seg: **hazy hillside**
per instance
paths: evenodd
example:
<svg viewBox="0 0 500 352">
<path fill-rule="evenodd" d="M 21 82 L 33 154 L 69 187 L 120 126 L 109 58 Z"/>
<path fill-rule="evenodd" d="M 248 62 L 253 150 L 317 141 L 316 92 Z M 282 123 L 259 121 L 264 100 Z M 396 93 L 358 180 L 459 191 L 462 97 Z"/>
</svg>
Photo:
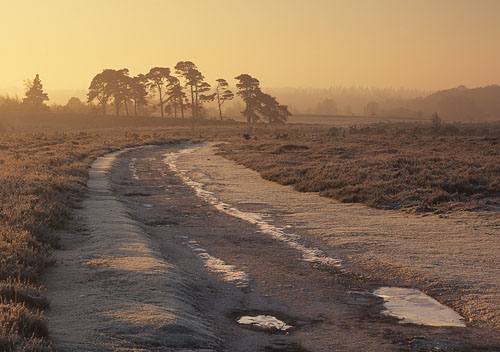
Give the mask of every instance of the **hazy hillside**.
<svg viewBox="0 0 500 352">
<path fill-rule="evenodd" d="M 337 115 L 367 115 L 405 117 L 429 117 L 436 112 L 444 121 L 493 121 L 500 120 L 500 86 L 495 84 L 490 86 L 470 89 L 464 86 L 439 91 L 432 93 L 422 91 L 406 89 L 383 89 L 360 87 L 339 87 L 327 89 L 300 89 L 294 88 L 268 89 L 284 103 L 288 105 L 294 114 L 308 114 L 312 113 Z"/>
<path fill-rule="evenodd" d="M 303 113 L 308 114 L 314 113 L 323 114 L 333 114 L 358 115 L 363 114 L 366 105 L 371 102 L 381 102 L 389 100 L 394 100 L 399 101 L 417 98 L 429 94 L 429 91 L 416 90 L 400 88 L 398 89 L 355 86 L 346 87 L 342 86 L 338 86 L 325 89 L 315 88 L 268 88 L 269 92 L 274 95 L 285 104 L 289 106 L 290 110 L 295 114 L 299 114 Z M 325 111 L 325 105 L 331 107 Z M 335 102 L 334 106 L 331 101 Z"/>
<path fill-rule="evenodd" d="M 380 114 L 388 114 L 397 110 L 406 110 L 407 114 L 424 115 L 429 115 L 437 112 L 442 119 L 454 121 L 473 121 L 500 120 L 500 86 L 495 85 L 490 86 L 470 89 L 464 86 L 460 86 L 456 88 L 438 91 L 425 97 L 401 101 L 394 100 L 385 102 L 381 104 L 382 108 Z"/>
</svg>

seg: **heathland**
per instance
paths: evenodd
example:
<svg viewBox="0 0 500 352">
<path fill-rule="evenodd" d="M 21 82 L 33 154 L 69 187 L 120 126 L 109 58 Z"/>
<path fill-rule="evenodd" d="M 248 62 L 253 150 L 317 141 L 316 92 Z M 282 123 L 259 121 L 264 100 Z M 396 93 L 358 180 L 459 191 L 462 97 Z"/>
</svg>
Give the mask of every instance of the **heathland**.
<svg viewBox="0 0 500 352">
<path fill-rule="evenodd" d="M 453 126 L 433 128 L 429 127 L 379 124 L 374 126 L 345 129 L 333 127 L 304 129 L 296 128 L 280 131 L 257 129 L 239 141 L 222 147 L 223 155 L 259 172 L 263 178 L 285 185 L 292 185 L 299 192 L 318 192 L 323 196 L 334 198 L 342 202 L 363 203 L 373 207 L 391 209 L 406 209 L 416 212 L 441 212 L 459 208 L 466 209 L 499 207 L 500 190 L 500 127 L 477 130 L 471 127 L 459 129 Z"/>
<path fill-rule="evenodd" d="M 500 194 L 500 129 L 498 125 L 433 127 L 424 125 L 395 125 L 381 124 L 348 129 L 324 126 L 241 124 L 237 123 L 147 118 L 127 118 L 48 115 L 44 117 L 0 120 L 0 297 L 0 350 L 50 350 L 50 337 L 41 311 L 49 305 L 39 284 L 39 277 L 53 261 L 49 250 L 59 245 L 55 232 L 71 219 L 72 210 L 85 195 L 88 167 L 97 156 L 128 146 L 171 143 L 180 139 L 222 141 L 228 143 L 221 147 L 222 154 L 260 172 L 264 178 L 295 187 L 298 191 L 313 192 L 345 202 L 360 202 L 378 208 L 402 209 L 418 212 L 452 212 L 458 209 L 472 211 L 479 209 L 498 210 Z"/>
</svg>

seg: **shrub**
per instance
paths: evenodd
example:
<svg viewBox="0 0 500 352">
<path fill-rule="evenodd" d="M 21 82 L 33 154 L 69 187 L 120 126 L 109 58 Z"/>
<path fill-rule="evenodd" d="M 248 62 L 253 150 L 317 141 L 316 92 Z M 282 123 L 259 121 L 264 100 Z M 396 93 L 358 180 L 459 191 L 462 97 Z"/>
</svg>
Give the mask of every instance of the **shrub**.
<svg viewBox="0 0 500 352">
<path fill-rule="evenodd" d="M 37 310 L 33 311 L 27 308 L 25 305 L 16 303 L 12 304 L 0 304 L 0 328 L 2 332 L 12 334 L 14 333 L 24 338 L 38 337 L 39 338 L 48 338 L 49 335 L 48 330 L 42 316 L 41 312 Z"/>
</svg>

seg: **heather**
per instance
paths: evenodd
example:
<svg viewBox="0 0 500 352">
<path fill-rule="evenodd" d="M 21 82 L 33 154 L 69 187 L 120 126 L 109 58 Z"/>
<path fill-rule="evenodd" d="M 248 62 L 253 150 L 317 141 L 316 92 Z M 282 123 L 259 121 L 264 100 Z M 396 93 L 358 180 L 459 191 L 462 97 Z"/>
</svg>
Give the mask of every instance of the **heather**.
<svg viewBox="0 0 500 352">
<path fill-rule="evenodd" d="M 297 190 L 303 192 L 318 192 L 323 196 L 330 197 L 342 202 L 363 203 L 376 208 L 393 209 L 406 209 L 418 212 L 441 211 L 498 207 L 500 192 L 500 133 L 497 126 L 481 130 L 470 128 L 444 127 L 439 129 L 389 126 L 355 128 L 348 131 L 337 128 L 317 128 L 261 130 L 253 129 L 238 140 L 222 146 L 221 154 L 259 172 L 263 178 L 285 185 L 291 185 Z"/>
</svg>

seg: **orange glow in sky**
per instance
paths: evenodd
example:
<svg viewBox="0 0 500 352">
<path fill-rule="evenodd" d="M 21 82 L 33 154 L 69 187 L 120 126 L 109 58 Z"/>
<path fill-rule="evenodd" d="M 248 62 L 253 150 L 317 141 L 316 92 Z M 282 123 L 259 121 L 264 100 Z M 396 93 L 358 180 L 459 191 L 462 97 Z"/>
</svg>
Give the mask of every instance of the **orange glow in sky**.
<svg viewBox="0 0 500 352">
<path fill-rule="evenodd" d="M 249 73 L 260 79 L 264 87 L 327 87 L 341 85 L 357 85 L 427 89 L 449 88 L 464 84 L 471 87 L 500 83 L 500 0 L 282 0 L 186 0 L 182 1 L 160 0 L 0 0 L 0 27 L 2 35 L 0 75 L 0 88 L 22 87 L 23 81 L 39 73 L 48 93 L 52 89 L 86 89 L 93 76 L 105 68 L 129 68 L 133 75 L 147 71 L 154 66 L 173 67 L 178 60 L 194 61 L 210 82 L 220 77 L 230 80 L 240 73 Z"/>
</svg>

